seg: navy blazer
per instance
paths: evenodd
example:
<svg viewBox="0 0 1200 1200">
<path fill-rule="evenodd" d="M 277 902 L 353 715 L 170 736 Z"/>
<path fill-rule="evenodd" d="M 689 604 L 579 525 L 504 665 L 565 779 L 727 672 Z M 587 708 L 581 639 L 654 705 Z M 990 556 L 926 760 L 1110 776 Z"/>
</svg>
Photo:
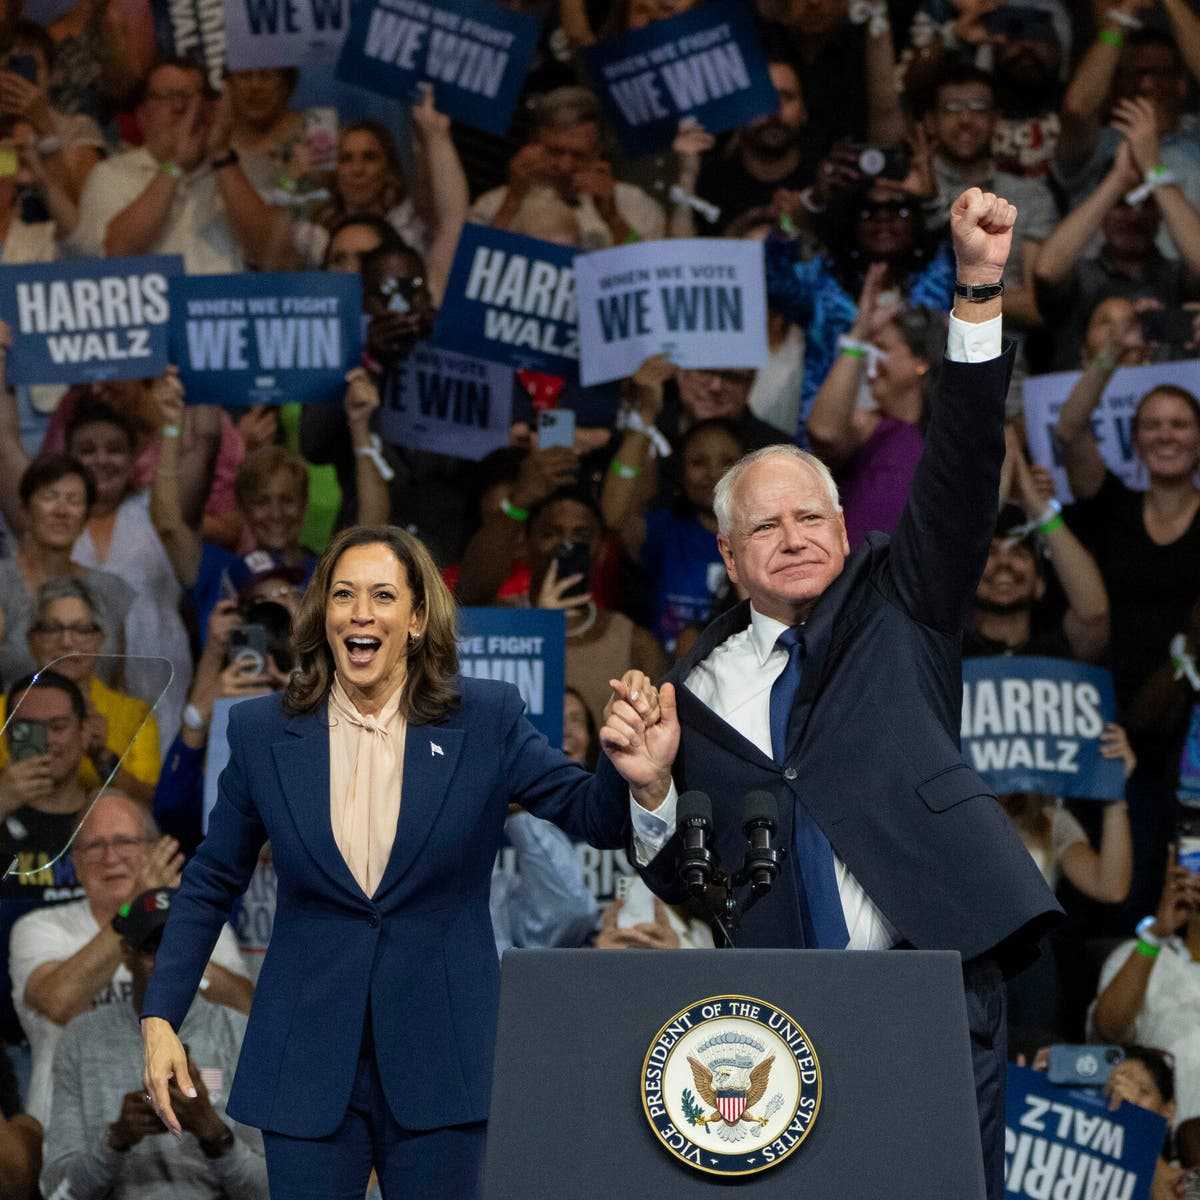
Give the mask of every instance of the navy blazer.
<svg viewBox="0 0 1200 1200">
<path fill-rule="evenodd" d="M 604 757 L 594 777 L 550 745 L 525 717 L 519 694 L 510 684 L 462 678 L 462 706 L 440 723 L 408 726 L 398 831 L 384 876 L 372 898 L 360 889 L 335 844 L 330 818 L 329 736 L 324 704 L 308 715 L 288 716 L 278 694 L 234 706 L 229 725 L 230 755 L 205 839 L 183 874 L 141 1013 L 180 1025 L 232 903 L 247 887 L 264 841 L 270 839 L 279 888 L 275 921 L 227 1110 L 245 1124 L 297 1137 L 322 1137 L 335 1130 L 346 1112 L 369 1007 L 381 1077 L 393 1116 L 406 1129 L 434 1128 L 487 1118 L 500 974 L 489 910 L 490 879 L 510 800 L 600 848 L 621 846 L 629 820 L 627 785 Z"/>
<path fill-rule="evenodd" d="M 1062 913 L 1034 863 L 986 784 L 960 755 L 961 633 L 987 554 L 996 519 L 999 473 L 1003 455 L 1003 411 L 1012 351 L 1000 359 L 974 366 L 946 361 L 907 504 L 893 536 L 872 533 L 817 602 L 805 624 L 806 656 L 784 764 L 777 764 L 698 699 L 683 683 L 692 669 L 726 639 L 749 623 L 748 601 L 714 621 L 668 677 L 676 685 L 683 740 L 672 771 L 678 788 L 704 790 L 713 801 L 716 852 L 727 869 L 740 865 L 745 853 L 741 800 L 749 790 L 763 789 L 777 797 L 780 818 L 777 845 L 788 850 L 772 892 L 746 915 L 738 946 L 791 947 L 804 944 L 792 846 L 795 805 L 801 805 L 827 836 L 834 850 L 904 940 L 919 949 L 956 949 L 967 959 L 991 952 L 1010 968 L 1031 954 L 1031 942 Z M 672 902 L 684 898 L 677 878 L 678 836 L 642 871 L 653 890 Z"/>
</svg>

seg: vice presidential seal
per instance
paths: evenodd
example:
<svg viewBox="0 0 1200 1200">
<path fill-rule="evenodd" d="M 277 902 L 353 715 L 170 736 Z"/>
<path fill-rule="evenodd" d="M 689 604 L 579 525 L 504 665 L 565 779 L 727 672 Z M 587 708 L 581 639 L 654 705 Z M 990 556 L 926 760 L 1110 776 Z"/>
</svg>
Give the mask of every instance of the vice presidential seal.
<svg viewBox="0 0 1200 1200">
<path fill-rule="evenodd" d="M 761 998 L 732 994 L 707 997 L 682 1010 L 665 1023 L 652 1040 L 642 1066 L 641 1085 L 644 1112 L 659 1141 L 674 1156 L 695 1169 L 719 1175 L 748 1175 L 776 1166 L 796 1150 L 811 1131 L 821 1104 L 822 1084 L 820 1065 L 807 1034 L 791 1016 Z"/>
</svg>

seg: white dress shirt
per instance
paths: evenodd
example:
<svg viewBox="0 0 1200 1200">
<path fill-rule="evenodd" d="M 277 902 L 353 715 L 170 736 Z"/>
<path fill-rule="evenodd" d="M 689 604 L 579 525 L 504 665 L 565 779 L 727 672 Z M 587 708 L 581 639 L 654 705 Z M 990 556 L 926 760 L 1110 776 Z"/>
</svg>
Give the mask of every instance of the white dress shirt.
<svg viewBox="0 0 1200 1200">
<path fill-rule="evenodd" d="M 684 684 L 696 697 L 771 759 L 770 695 L 773 684 L 787 664 L 787 652 L 775 644 L 786 625 L 758 612 L 752 605 L 750 624 L 719 645 L 688 674 Z M 896 931 L 835 854 L 835 872 L 849 937 L 847 949 L 868 950 L 887 949 L 899 939 Z M 675 829 L 677 793 L 673 783 L 667 797 L 655 811 L 645 810 L 630 794 L 634 846 L 639 865 L 646 865 L 661 850 Z M 951 361 L 973 363 L 997 358 L 1001 351 L 1001 318 L 972 324 L 950 316 L 946 354 Z"/>
</svg>

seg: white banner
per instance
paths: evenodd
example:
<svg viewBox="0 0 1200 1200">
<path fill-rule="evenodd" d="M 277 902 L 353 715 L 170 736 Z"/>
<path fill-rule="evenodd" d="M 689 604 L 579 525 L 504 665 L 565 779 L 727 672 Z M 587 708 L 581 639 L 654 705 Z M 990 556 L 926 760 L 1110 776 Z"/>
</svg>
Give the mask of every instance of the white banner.
<svg viewBox="0 0 1200 1200">
<path fill-rule="evenodd" d="M 1200 360 L 1190 359 L 1117 369 L 1092 417 L 1092 428 L 1105 464 L 1129 487 L 1144 491 L 1147 484 L 1144 470 L 1134 455 L 1132 431 L 1133 418 L 1140 400 L 1156 386 L 1174 384 L 1200 396 Z M 1024 382 L 1023 399 L 1028 447 L 1033 461 L 1049 469 L 1054 476 L 1057 495 L 1064 503 L 1072 499 L 1066 473 L 1056 456 L 1051 435 L 1061 410 L 1081 374 L 1076 371 L 1029 377 Z"/>
<path fill-rule="evenodd" d="M 582 385 L 589 386 L 631 376 L 646 358 L 664 353 L 678 366 L 689 368 L 758 368 L 767 362 L 765 276 L 762 243 L 730 239 L 681 239 L 638 243 L 578 256 L 574 261 L 578 304 Z"/>
</svg>

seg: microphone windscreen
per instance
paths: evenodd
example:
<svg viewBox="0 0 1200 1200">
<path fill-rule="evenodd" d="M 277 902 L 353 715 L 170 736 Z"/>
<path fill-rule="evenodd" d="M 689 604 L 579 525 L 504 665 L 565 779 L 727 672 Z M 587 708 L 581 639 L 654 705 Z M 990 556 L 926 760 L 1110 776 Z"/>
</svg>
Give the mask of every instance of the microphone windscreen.
<svg viewBox="0 0 1200 1200">
<path fill-rule="evenodd" d="M 748 793 L 745 797 L 743 803 L 743 822 L 747 824 L 753 821 L 768 821 L 776 824 L 778 820 L 778 807 L 775 797 L 766 791 L 756 790 Z"/>
<path fill-rule="evenodd" d="M 689 822 L 702 821 L 712 825 L 712 805 L 710 797 L 704 792 L 696 790 L 689 790 L 680 796 L 677 803 L 676 814 L 677 824 Z"/>
</svg>

